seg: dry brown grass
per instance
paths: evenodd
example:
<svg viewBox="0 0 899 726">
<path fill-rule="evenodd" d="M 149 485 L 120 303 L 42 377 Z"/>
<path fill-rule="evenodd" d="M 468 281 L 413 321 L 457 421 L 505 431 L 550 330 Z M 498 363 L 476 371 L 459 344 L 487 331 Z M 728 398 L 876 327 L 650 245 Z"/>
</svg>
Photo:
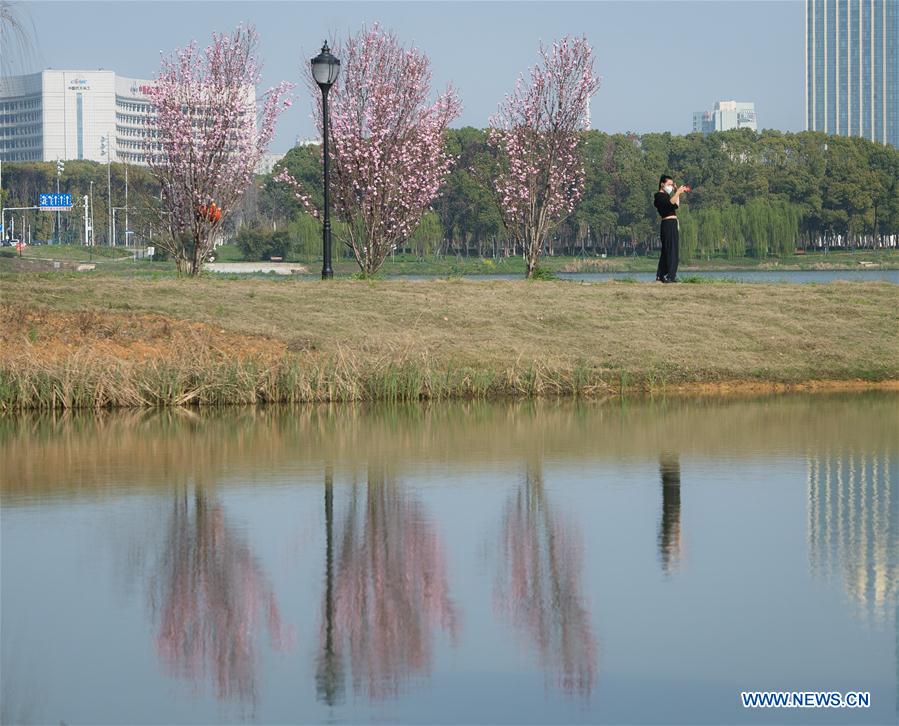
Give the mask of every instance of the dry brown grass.
<svg viewBox="0 0 899 726">
<path fill-rule="evenodd" d="M 288 347 L 284 342 L 263 336 L 247 336 L 203 323 L 177 319 L 160 314 L 137 314 L 131 315 L 95 309 L 84 309 L 72 312 L 37 307 L 3 306 L 4 326 L 0 333 L 0 343 L 9 349 L 11 357 L 19 355 L 45 362 L 58 362 L 89 351 L 95 356 L 130 361 L 172 360 L 189 355 L 200 355 L 243 358 L 259 355 L 282 355 Z"/>
<path fill-rule="evenodd" d="M 571 393 L 593 395 L 682 384 L 745 380 L 790 384 L 819 379 L 879 381 L 899 380 L 899 287 L 887 283 L 658 285 L 654 284 L 446 280 L 388 281 L 149 280 L 106 277 L 9 277 L 3 281 L 4 320 L 9 324 L 2 334 L 3 401 L 10 407 L 12 383 L 19 402 L 43 400 L 36 389 L 79 361 L 129 374 L 122 366 L 166 366 L 202 389 L 186 401 L 301 400 L 438 397 L 468 395 Z M 44 371 L 46 380 L 20 385 L 21 367 Z M 131 395 L 134 404 L 175 402 L 178 396 Z M 235 378 L 232 392 L 209 395 L 224 373 Z M 107 395 L 103 405 L 125 403 L 130 398 Z"/>
</svg>

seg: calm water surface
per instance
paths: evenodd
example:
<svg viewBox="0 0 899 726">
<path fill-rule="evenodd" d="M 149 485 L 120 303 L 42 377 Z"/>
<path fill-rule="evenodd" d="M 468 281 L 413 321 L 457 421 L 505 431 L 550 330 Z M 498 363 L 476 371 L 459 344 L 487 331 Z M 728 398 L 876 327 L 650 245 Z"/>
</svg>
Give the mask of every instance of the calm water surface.
<svg viewBox="0 0 899 726">
<path fill-rule="evenodd" d="M 871 395 L 598 403 L 560 402 L 125 413 L 0 419 L 2 587 L 2 719 L 4 723 L 418 722 L 895 723 L 899 714 L 899 623 L 899 396 Z M 871 691 L 870 710 L 744 711 L 738 699 L 742 690 Z"/>
</svg>

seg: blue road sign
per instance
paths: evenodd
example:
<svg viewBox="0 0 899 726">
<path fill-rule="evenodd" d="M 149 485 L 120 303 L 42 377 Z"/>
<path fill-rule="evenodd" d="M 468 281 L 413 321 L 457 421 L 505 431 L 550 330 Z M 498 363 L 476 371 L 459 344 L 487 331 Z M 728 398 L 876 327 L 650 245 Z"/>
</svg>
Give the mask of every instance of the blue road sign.
<svg viewBox="0 0 899 726">
<path fill-rule="evenodd" d="M 44 211 L 69 210 L 72 206 L 72 195 L 63 193 L 40 193 L 39 207 Z"/>
</svg>

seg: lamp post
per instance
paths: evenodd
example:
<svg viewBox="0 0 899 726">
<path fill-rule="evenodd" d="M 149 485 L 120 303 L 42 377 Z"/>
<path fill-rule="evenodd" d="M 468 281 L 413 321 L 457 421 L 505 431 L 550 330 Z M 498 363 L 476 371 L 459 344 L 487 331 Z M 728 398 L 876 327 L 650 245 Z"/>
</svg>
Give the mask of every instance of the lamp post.
<svg viewBox="0 0 899 726">
<path fill-rule="evenodd" d="M 128 196 L 128 169 L 127 156 L 126 158 L 124 171 L 125 169 L 125 246 L 129 247 L 129 229 Z"/>
<path fill-rule="evenodd" d="M 93 229 L 94 217 L 93 190 L 94 181 L 90 179 L 90 229 L 89 227 L 90 235 L 90 239 L 89 244 L 92 249 L 94 242 L 94 227 Z"/>
<path fill-rule="evenodd" d="M 0 159 L 0 240 L 3 240 L 7 238 L 7 234 L 5 229 L 3 225 L 4 217 L 3 197 L 2 190 L 2 159 Z"/>
<path fill-rule="evenodd" d="M 108 231 L 107 244 L 111 246 L 115 246 L 115 240 L 113 239 L 112 216 L 111 181 L 111 134 L 107 133 L 106 137 L 101 137 L 101 155 L 105 155 L 107 160 L 108 202 Z"/>
<path fill-rule="evenodd" d="M 322 92 L 323 114 L 323 147 L 324 207 L 323 230 L 323 258 L 322 279 L 329 279 L 333 277 L 333 271 L 331 263 L 331 231 L 329 211 L 329 162 L 328 139 L 329 134 L 328 117 L 328 93 L 331 87 L 337 79 L 340 67 L 340 61 L 330 53 L 326 40 L 319 55 L 311 60 L 313 77 Z"/>
<path fill-rule="evenodd" d="M 60 194 L 60 177 L 64 170 L 64 162 L 58 158 L 56 162 L 57 176 L 57 194 Z M 59 245 L 61 241 L 60 236 L 61 229 L 60 224 L 60 213 L 57 209 L 56 216 L 56 244 Z"/>
</svg>

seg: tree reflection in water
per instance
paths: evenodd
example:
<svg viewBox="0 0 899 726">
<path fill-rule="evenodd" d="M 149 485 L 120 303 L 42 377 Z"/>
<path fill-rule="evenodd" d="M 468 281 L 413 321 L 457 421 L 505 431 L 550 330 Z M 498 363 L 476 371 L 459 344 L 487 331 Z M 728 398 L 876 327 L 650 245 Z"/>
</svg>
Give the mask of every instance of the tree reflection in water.
<svg viewBox="0 0 899 726">
<path fill-rule="evenodd" d="M 334 705 L 342 701 L 344 690 L 344 678 L 341 655 L 338 649 L 339 643 L 335 641 L 334 624 L 334 578 L 333 545 L 333 473 L 329 465 L 325 473 L 325 514 L 326 534 L 325 589 L 321 635 L 321 646 L 317 659 L 316 677 L 317 695 L 319 700 L 329 705 Z"/>
<path fill-rule="evenodd" d="M 290 646 L 290 637 L 286 637 L 275 596 L 246 542 L 228 524 L 221 504 L 213 500 L 203 488 L 197 488 L 192 501 L 186 492 L 179 492 L 174 499 L 165 549 L 149 580 L 150 604 L 155 627 L 157 651 L 169 673 L 189 680 L 197 686 L 209 678 L 213 682 L 219 698 L 254 703 L 256 699 L 256 642 L 261 615 L 265 619 L 273 647 L 280 649 Z"/>
<path fill-rule="evenodd" d="M 342 654 L 348 655 L 354 691 L 376 699 L 398 695 L 405 682 L 414 675 L 427 675 L 432 660 L 432 630 L 438 625 L 455 639 L 458 631 L 459 615 L 449 593 L 444 550 L 423 507 L 379 470 L 371 470 L 363 492 L 354 484 L 345 513 L 336 532 L 336 563 L 330 564 L 326 556 L 326 580 L 317 675 L 318 698 L 331 705 L 342 698 Z M 326 536 L 333 531 L 327 520 L 333 513 L 333 499 L 329 500 L 329 483 L 326 478 Z"/>
<path fill-rule="evenodd" d="M 675 454 L 663 453 L 660 458 L 660 472 L 662 487 L 662 513 L 659 530 L 658 541 L 659 551 L 662 567 L 666 574 L 677 568 L 681 559 L 681 494 L 680 489 L 681 479 L 679 457 Z"/>
<path fill-rule="evenodd" d="M 499 610 L 508 616 L 514 625 L 535 642 L 544 671 L 555 674 L 558 686 L 565 692 L 589 696 L 595 683 L 597 664 L 597 643 L 591 627 L 590 616 L 581 593 L 583 546 L 576 522 L 559 518 L 550 508 L 544 486 L 541 463 L 529 463 L 523 484 L 508 501 L 504 512 L 500 548 L 502 561 L 495 584 L 495 601 Z"/>
</svg>

